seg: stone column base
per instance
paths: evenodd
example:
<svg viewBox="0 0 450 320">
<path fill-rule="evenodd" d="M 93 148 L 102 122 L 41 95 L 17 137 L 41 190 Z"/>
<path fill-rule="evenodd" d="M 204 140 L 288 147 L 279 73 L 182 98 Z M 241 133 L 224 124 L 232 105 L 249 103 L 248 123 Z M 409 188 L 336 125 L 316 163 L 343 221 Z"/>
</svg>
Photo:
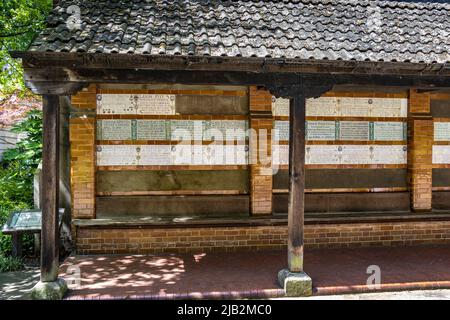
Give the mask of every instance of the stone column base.
<svg viewBox="0 0 450 320">
<path fill-rule="evenodd" d="M 302 272 L 295 273 L 291 272 L 287 269 L 281 269 L 278 274 L 278 282 L 280 286 L 284 288 L 286 296 L 291 297 L 312 296 L 312 280 L 306 273 Z"/>
<path fill-rule="evenodd" d="M 61 300 L 66 292 L 68 288 L 66 282 L 62 278 L 58 278 L 56 281 L 50 282 L 43 282 L 39 281 L 33 288 L 31 292 L 31 299 L 36 300 Z"/>
</svg>

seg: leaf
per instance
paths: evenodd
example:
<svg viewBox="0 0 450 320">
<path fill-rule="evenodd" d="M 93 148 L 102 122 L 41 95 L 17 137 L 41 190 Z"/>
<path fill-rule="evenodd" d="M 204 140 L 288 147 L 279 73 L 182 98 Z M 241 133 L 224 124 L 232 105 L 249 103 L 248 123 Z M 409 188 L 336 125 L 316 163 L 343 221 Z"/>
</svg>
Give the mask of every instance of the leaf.
<svg viewBox="0 0 450 320">
<path fill-rule="evenodd" d="M 45 19 L 52 6 L 52 0 L 2 0 L 0 3 L 0 97 L 8 95 L 15 91 L 24 92 L 26 89 L 23 80 L 23 71 L 20 61 L 14 59 L 9 55 L 9 51 L 16 50 L 26 50 L 37 33 L 45 27 Z"/>
</svg>

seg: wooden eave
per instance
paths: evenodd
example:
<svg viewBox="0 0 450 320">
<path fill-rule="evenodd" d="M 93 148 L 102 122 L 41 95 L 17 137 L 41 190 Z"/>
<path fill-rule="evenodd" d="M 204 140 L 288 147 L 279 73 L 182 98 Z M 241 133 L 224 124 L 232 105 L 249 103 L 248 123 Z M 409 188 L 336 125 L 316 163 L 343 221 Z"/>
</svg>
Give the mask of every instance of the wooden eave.
<svg viewBox="0 0 450 320">
<path fill-rule="evenodd" d="M 276 96 L 290 97 L 290 93 L 280 89 L 293 86 L 306 87 L 323 87 L 318 92 L 336 85 L 354 85 L 411 87 L 428 90 L 450 88 L 450 64 L 441 64 L 345 61 L 280 59 L 262 58 L 178 56 L 156 55 L 54 52 L 11 52 L 13 57 L 22 59 L 26 84 L 37 94 L 71 94 L 84 85 L 91 83 L 173 83 L 202 85 L 206 84 L 251 85 L 264 86 Z M 315 97 L 317 90 L 307 95 Z M 65 88 L 57 89 L 63 82 Z"/>
</svg>

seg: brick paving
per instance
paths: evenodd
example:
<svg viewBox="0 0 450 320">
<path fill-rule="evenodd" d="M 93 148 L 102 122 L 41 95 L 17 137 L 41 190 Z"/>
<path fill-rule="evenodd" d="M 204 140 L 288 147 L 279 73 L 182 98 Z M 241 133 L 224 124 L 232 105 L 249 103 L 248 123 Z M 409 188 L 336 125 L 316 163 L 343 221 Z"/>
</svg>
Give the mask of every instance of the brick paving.
<svg viewBox="0 0 450 320">
<path fill-rule="evenodd" d="M 286 251 L 251 252 L 145 255 L 115 255 L 77 256 L 69 257 L 61 267 L 61 275 L 70 281 L 70 277 L 64 274 L 69 265 L 78 265 L 81 270 L 81 287 L 70 290 L 65 299 L 156 299 L 205 298 L 266 298 L 283 296 L 283 292 L 276 283 L 276 273 L 285 266 Z M 305 254 L 305 270 L 313 279 L 314 295 L 322 295 L 379 291 L 394 291 L 420 289 L 450 288 L 450 246 L 423 246 L 421 247 L 399 247 L 307 250 Z M 378 265 L 381 269 L 381 289 L 371 289 L 366 286 L 367 276 L 367 267 L 371 265 Z"/>
</svg>

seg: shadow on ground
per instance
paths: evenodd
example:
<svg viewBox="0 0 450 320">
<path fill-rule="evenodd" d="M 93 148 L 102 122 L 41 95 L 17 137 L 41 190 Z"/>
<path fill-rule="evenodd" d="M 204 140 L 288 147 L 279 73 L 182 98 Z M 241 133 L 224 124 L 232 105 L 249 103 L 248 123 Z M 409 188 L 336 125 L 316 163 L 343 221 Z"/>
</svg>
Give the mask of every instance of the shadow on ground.
<svg viewBox="0 0 450 320">
<path fill-rule="evenodd" d="M 135 255 L 72 256 L 67 259 L 61 267 L 61 275 L 68 282 L 70 290 L 68 298 L 84 297 L 89 298 L 150 298 L 160 296 L 181 295 L 181 297 L 198 298 L 222 297 L 259 296 L 265 296 L 269 290 L 281 291 L 276 282 L 276 274 L 283 265 L 284 259 L 279 259 L 280 252 L 253 253 L 248 260 L 245 254 L 217 254 L 209 253 L 187 254 Z M 81 286 L 75 287 L 75 273 L 69 274 L 68 269 L 71 265 L 79 268 L 81 275 Z"/>
<path fill-rule="evenodd" d="M 276 276 L 279 270 L 285 267 L 287 258 L 285 249 L 280 251 L 266 251 L 222 253 L 127 255 L 72 256 L 67 259 L 61 268 L 61 274 L 69 283 L 73 282 L 73 276 L 66 274 L 68 266 L 77 266 L 81 275 L 81 285 L 73 288 L 66 297 L 76 299 L 98 299 L 119 298 L 123 299 L 192 298 L 206 298 L 273 297 L 283 295 L 283 290 L 277 285 Z M 389 291 L 450 288 L 450 246 L 420 246 L 418 247 L 400 247 L 306 250 L 305 255 L 305 272 L 312 277 L 315 295 L 323 295 L 375 291 Z M 371 289 L 367 285 L 369 266 L 378 266 L 381 272 L 381 281 L 380 288 Z"/>
<path fill-rule="evenodd" d="M 33 269 L 14 272 L 0 273 L 0 300 L 10 300 L 29 299 L 30 292 L 33 287 L 39 280 L 40 273 L 38 268 L 33 268 Z"/>
</svg>

